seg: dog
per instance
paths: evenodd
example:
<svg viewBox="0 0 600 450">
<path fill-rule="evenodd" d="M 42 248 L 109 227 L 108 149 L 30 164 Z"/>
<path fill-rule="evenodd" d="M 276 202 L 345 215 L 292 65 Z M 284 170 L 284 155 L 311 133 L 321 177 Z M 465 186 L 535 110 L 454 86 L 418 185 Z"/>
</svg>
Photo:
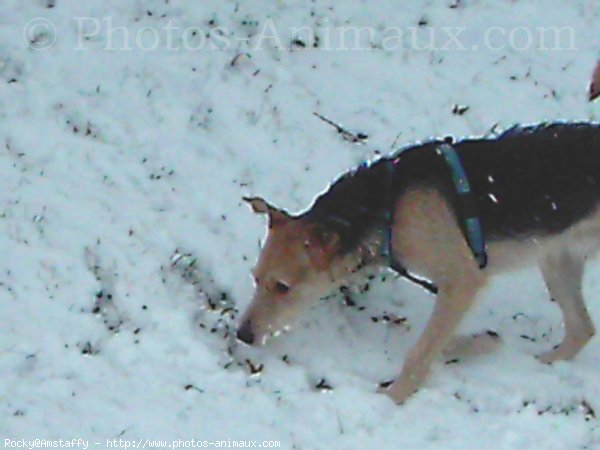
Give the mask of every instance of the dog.
<svg viewBox="0 0 600 450">
<path fill-rule="evenodd" d="M 538 357 L 543 363 L 572 359 L 596 333 L 582 296 L 581 287 L 584 264 L 600 247 L 600 124 L 578 123 L 553 123 L 534 126 L 514 127 L 493 138 L 434 140 L 408 147 L 395 154 L 361 166 L 342 176 L 303 213 L 293 215 L 257 197 L 245 199 L 256 213 L 268 215 L 268 234 L 253 272 L 255 284 L 254 297 L 238 324 L 237 339 L 246 344 L 263 345 L 269 337 L 289 329 L 301 312 L 340 285 L 350 283 L 365 268 L 391 268 L 435 293 L 436 304 L 424 331 L 405 359 L 400 377 L 382 390 L 397 403 L 403 403 L 424 383 L 432 363 L 449 343 L 454 331 L 492 275 L 528 264 L 538 264 L 549 292 L 562 311 L 565 332 L 562 343 Z"/>
</svg>

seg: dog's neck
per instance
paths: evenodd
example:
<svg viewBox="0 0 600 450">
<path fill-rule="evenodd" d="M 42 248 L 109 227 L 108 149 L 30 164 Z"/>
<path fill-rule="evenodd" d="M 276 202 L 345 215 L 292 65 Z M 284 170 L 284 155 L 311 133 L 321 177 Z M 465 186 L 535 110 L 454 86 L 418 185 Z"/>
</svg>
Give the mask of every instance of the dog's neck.
<svg viewBox="0 0 600 450">
<path fill-rule="evenodd" d="M 388 245 L 388 240 L 384 234 L 388 231 L 376 229 L 370 234 L 352 250 L 337 256 L 331 266 L 330 271 L 331 280 L 341 284 L 350 283 L 363 276 L 366 272 L 389 265 L 389 259 L 387 255 Z"/>
</svg>

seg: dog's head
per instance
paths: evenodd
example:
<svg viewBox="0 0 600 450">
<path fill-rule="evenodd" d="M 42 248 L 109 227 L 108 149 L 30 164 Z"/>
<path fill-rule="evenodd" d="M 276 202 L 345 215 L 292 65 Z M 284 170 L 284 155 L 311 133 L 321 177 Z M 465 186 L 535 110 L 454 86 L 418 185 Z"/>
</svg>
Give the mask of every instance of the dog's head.
<svg viewBox="0 0 600 450">
<path fill-rule="evenodd" d="M 307 222 L 300 217 L 294 217 L 259 198 L 245 198 L 255 212 L 268 215 L 268 234 L 253 272 L 255 283 L 255 291 L 251 303 L 240 322 L 237 334 L 238 339 L 248 344 L 264 344 L 269 337 L 289 328 L 299 314 L 332 290 L 336 286 L 332 271 L 339 240 L 338 236 Z"/>
</svg>

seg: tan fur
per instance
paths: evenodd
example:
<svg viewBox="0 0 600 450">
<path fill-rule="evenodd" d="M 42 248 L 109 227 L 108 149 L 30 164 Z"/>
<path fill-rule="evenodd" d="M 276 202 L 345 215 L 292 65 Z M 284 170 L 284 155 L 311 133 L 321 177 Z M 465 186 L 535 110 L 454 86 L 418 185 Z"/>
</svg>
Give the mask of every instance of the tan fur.
<svg viewBox="0 0 600 450">
<path fill-rule="evenodd" d="M 257 343 L 264 344 L 269 337 L 288 329 L 300 313 L 326 295 L 337 286 L 353 276 L 352 267 L 356 265 L 356 259 L 362 252 L 366 254 L 372 250 L 367 246 L 347 258 L 334 260 L 336 236 L 328 236 L 308 226 L 300 220 L 286 215 L 284 220 L 279 210 L 269 207 L 266 211 L 262 208 L 257 212 L 270 214 L 270 223 L 268 235 L 257 264 L 253 271 L 256 288 L 251 304 L 240 321 L 240 327 L 250 327 Z M 284 293 L 277 291 L 277 283 L 282 283 L 289 287 L 289 291 Z M 275 213 L 277 220 L 273 220 Z"/>
<path fill-rule="evenodd" d="M 398 200 L 395 209 L 392 236 L 394 255 L 408 270 L 430 279 L 439 289 L 434 310 L 421 336 L 406 357 L 400 377 L 383 391 L 398 403 L 402 403 L 424 383 L 432 363 L 448 345 L 457 326 L 473 304 L 478 293 L 491 275 L 528 264 L 539 264 L 552 296 L 561 308 L 565 324 L 565 337 L 559 347 L 539 357 L 542 362 L 573 358 L 596 332 L 584 305 L 581 288 L 584 260 L 600 248 L 600 211 L 561 234 L 553 237 L 521 237 L 512 241 L 490 242 L 488 246 L 489 266 L 484 270 L 480 269 L 457 223 L 451 208 L 437 190 L 421 188 L 407 192 Z M 300 312 L 352 276 L 358 261 L 375 257 L 378 242 L 365 243 L 353 253 L 341 258 L 335 258 L 335 237 L 324 237 L 299 219 L 284 214 L 261 200 L 251 199 L 253 209 L 270 215 L 270 230 L 255 270 L 256 290 L 251 305 L 241 321 L 241 329 L 251 329 L 259 343 L 264 343 L 269 336 L 289 327 Z M 285 293 L 277 292 L 277 282 L 290 287 Z"/>
<path fill-rule="evenodd" d="M 484 271 L 479 270 L 475 260 L 455 220 L 450 208 L 436 190 L 415 190 L 402 197 L 396 208 L 394 236 L 394 248 L 397 256 L 409 270 L 424 274 L 436 284 L 440 290 L 433 313 L 422 335 L 405 360 L 401 377 L 385 391 L 396 403 L 401 403 L 417 389 L 424 381 L 431 363 L 448 343 L 454 329 L 472 304 L 477 293 L 484 285 L 489 275 L 534 263 L 539 263 L 551 294 L 562 308 L 566 328 L 564 340 L 556 349 L 540 356 L 541 362 L 551 362 L 574 357 L 596 332 L 585 307 L 581 292 L 581 283 L 584 259 L 596 251 L 600 243 L 600 214 L 596 214 L 573 227 L 560 236 L 539 238 L 531 237 L 516 241 L 492 243 L 488 247 L 489 265 Z"/>
</svg>

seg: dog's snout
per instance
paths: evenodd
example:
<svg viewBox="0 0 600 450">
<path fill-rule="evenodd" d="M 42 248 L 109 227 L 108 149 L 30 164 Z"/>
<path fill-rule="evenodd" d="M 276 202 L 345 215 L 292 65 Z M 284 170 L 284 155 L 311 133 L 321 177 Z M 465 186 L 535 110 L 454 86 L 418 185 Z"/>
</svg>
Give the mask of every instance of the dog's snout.
<svg viewBox="0 0 600 450">
<path fill-rule="evenodd" d="M 254 341 L 254 334 L 252 331 L 251 323 L 248 319 L 240 326 L 238 330 L 236 335 L 238 340 L 248 345 L 252 345 Z"/>
</svg>

